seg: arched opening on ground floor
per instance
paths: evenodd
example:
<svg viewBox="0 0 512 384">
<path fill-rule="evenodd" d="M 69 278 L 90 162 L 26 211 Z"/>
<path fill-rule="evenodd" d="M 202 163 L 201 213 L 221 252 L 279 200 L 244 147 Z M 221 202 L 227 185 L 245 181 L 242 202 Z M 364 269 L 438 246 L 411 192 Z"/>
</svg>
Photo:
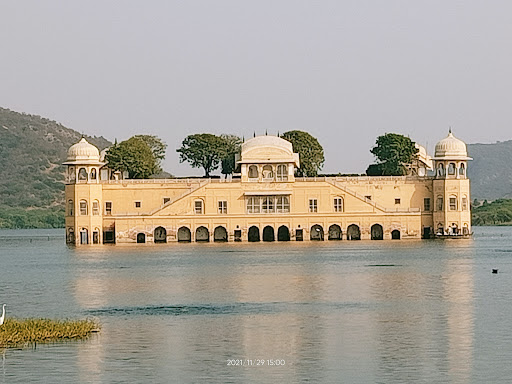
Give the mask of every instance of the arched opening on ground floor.
<svg viewBox="0 0 512 384">
<path fill-rule="evenodd" d="M 86 228 L 82 228 L 80 231 L 80 244 L 85 245 L 85 244 L 89 244 L 88 231 Z"/>
<path fill-rule="evenodd" d="M 100 244 L 100 233 L 98 228 L 97 228 L 93 231 L 92 236 L 92 240 L 93 244 Z"/>
<path fill-rule="evenodd" d="M 290 241 L 290 232 L 287 226 L 283 225 L 278 228 L 278 241 Z"/>
<path fill-rule="evenodd" d="M 203 226 L 201 226 L 196 229 L 195 238 L 196 242 L 209 242 L 209 232 L 207 228 Z"/>
<path fill-rule="evenodd" d="M 251 242 L 259 242 L 260 240 L 260 235 L 259 228 L 256 226 L 252 226 L 249 228 L 248 235 L 248 241 Z"/>
<path fill-rule="evenodd" d="M 191 232 L 189 228 L 184 226 L 178 229 L 177 238 L 178 238 L 178 242 L 191 242 Z"/>
<path fill-rule="evenodd" d="M 399 240 L 401 238 L 401 234 L 399 230 L 396 229 L 391 232 L 391 238 L 397 240 Z"/>
<path fill-rule="evenodd" d="M 342 240 L 342 231 L 340 226 L 336 224 L 334 224 L 329 227 L 328 238 L 330 240 Z"/>
<path fill-rule="evenodd" d="M 316 224 L 311 227 L 310 236 L 310 240 L 318 241 L 322 241 L 324 240 L 324 236 L 323 227 L 320 225 Z"/>
<path fill-rule="evenodd" d="M 352 224 L 348 226 L 347 231 L 347 240 L 360 240 L 361 238 L 360 230 L 359 226 L 355 224 Z"/>
<path fill-rule="evenodd" d="M 270 242 L 276 241 L 275 240 L 274 228 L 271 226 L 266 226 L 263 230 L 263 241 Z"/>
<path fill-rule="evenodd" d="M 143 233 L 138 233 L 137 236 L 136 241 L 137 239 L 137 243 L 145 243 L 146 241 L 146 235 Z"/>
<path fill-rule="evenodd" d="M 157 243 L 166 243 L 167 241 L 167 233 L 166 229 L 160 226 L 154 229 L 154 242 Z"/>
<path fill-rule="evenodd" d="M 371 228 L 371 240 L 383 240 L 383 227 L 379 224 L 373 224 Z"/>
<path fill-rule="evenodd" d="M 214 229 L 214 242 L 227 242 L 228 240 L 228 234 L 226 229 L 222 226 L 219 226 Z"/>
</svg>

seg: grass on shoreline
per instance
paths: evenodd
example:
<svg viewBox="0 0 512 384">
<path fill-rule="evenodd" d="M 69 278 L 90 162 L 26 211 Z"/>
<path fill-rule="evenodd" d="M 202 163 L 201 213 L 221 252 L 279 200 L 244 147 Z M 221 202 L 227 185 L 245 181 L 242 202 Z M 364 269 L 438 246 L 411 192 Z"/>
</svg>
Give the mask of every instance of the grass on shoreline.
<svg viewBox="0 0 512 384">
<path fill-rule="evenodd" d="M 91 334 L 99 331 L 99 324 L 91 320 L 61 320 L 39 319 L 10 319 L 8 318 L 0 328 L 0 348 L 14 347 L 36 343 L 52 342 L 62 340 L 80 340 L 88 338 Z"/>
</svg>

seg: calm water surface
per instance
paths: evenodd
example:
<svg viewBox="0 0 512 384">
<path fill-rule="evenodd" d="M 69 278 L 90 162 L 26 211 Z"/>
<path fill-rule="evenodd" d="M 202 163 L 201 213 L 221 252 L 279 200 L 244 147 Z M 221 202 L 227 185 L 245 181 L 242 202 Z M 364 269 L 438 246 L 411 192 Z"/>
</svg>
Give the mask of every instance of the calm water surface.
<svg viewBox="0 0 512 384">
<path fill-rule="evenodd" d="M 103 325 L 101 333 L 84 342 L 71 342 L 0 351 L 0 383 L 125 383 L 301 383 L 509 383 L 512 379 L 512 227 L 485 228 L 476 228 L 473 240 L 433 241 L 381 241 L 250 244 L 168 244 L 157 246 L 103 246 L 84 248 L 68 248 L 64 243 L 63 230 L 0 231 L 0 303 L 7 303 L 8 317 L 95 318 Z M 242 360 L 248 366 L 230 366 L 228 360 Z M 268 365 L 270 359 L 284 361 L 284 366 Z M 500 268 L 497 275 L 491 273 L 491 268 Z"/>
</svg>

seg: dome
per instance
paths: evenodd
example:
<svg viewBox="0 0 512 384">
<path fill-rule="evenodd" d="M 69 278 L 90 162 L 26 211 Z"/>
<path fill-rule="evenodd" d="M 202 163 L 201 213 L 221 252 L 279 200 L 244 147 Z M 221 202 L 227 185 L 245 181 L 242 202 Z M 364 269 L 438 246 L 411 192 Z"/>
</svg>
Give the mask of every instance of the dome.
<svg viewBox="0 0 512 384">
<path fill-rule="evenodd" d="M 272 136 L 267 135 L 263 136 L 258 136 L 248 140 L 242 144 L 241 153 L 241 161 L 238 163 L 293 163 L 299 166 L 299 159 L 298 154 L 294 153 L 292 144 L 288 141 L 277 136 Z"/>
<path fill-rule="evenodd" d="M 80 163 L 81 164 L 100 163 L 100 154 L 98 148 L 91 144 L 83 137 L 79 142 L 71 146 L 68 151 L 67 162 L 64 164 L 69 164 L 71 163 L 76 164 Z"/>
<path fill-rule="evenodd" d="M 434 159 L 439 160 L 443 159 L 458 160 L 472 160 L 468 157 L 467 152 L 466 144 L 462 141 L 456 138 L 450 131 L 447 137 L 438 142 L 435 147 L 435 155 Z"/>
</svg>

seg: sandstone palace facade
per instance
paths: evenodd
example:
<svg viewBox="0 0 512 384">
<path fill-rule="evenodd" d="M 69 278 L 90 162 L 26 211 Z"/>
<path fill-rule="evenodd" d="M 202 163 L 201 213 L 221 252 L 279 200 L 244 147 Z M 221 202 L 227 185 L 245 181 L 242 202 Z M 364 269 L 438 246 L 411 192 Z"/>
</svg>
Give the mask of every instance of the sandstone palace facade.
<svg viewBox="0 0 512 384">
<path fill-rule="evenodd" d="M 436 144 L 434 157 L 430 158 L 423 147 L 419 147 L 418 161 L 411 166 L 411 175 L 400 177 L 335 177 L 295 178 L 294 171 L 300 160 L 289 142 L 276 136 L 259 136 L 244 142 L 238 161 L 241 169 L 241 177 L 230 180 L 212 179 L 125 179 L 121 173 L 109 169 L 98 149 L 83 139 L 69 149 L 65 192 L 66 204 L 66 241 L 71 244 L 82 245 L 105 244 L 237 241 L 383 240 L 415 239 L 436 237 L 462 237 L 471 235 L 470 188 L 467 172 L 468 157 L 465 143 L 458 139 L 451 134 Z"/>
</svg>

